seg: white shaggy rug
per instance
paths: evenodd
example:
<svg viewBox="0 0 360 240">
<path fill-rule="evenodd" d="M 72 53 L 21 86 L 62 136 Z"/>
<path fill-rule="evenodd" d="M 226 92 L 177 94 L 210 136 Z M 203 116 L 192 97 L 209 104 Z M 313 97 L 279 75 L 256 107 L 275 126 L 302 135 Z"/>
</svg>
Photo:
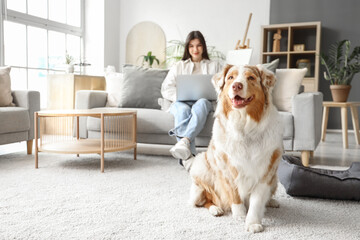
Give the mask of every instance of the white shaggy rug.
<svg viewBox="0 0 360 240">
<path fill-rule="evenodd" d="M 187 205 L 190 183 L 189 175 L 172 157 L 138 155 L 138 160 L 134 161 L 131 153 L 105 153 L 105 173 L 100 173 L 99 156 L 94 154 L 80 156 L 39 153 L 39 169 L 34 169 L 34 156 L 20 152 L 0 156 L 0 239 L 337 239 L 360 239 L 360 202 L 298 198 L 288 197 L 281 184 L 275 197 L 281 204 L 280 209 L 268 209 L 263 220 L 266 231 L 252 235 L 244 230 L 244 222 L 234 220 L 230 214 L 220 217 L 212 217 L 205 208 L 194 208 Z"/>
</svg>

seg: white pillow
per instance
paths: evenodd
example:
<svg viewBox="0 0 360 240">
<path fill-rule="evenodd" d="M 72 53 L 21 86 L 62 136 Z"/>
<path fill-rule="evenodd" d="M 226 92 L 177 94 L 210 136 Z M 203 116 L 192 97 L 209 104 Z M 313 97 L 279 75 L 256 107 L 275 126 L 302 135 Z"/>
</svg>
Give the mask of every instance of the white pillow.
<svg viewBox="0 0 360 240">
<path fill-rule="evenodd" d="M 274 87 L 273 94 L 273 102 L 279 111 L 283 111 L 292 112 L 292 97 L 298 94 L 302 81 L 308 69 L 304 68 L 305 69 L 276 69 L 276 83 Z"/>
<path fill-rule="evenodd" d="M 107 101 L 107 106 L 112 107 L 118 107 L 121 99 L 121 89 L 123 89 L 123 73 L 114 72 L 110 72 L 105 75 L 106 83 L 106 90 L 108 94 Z"/>
<path fill-rule="evenodd" d="M 16 106 L 11 102 L 13 102 L 13 98 L 11 92 L 11 84 L 10 73 L 11 67 L 7 66 L 5 67 L 0 67 L 0 107 L 12 106 Z"/>
</svg>

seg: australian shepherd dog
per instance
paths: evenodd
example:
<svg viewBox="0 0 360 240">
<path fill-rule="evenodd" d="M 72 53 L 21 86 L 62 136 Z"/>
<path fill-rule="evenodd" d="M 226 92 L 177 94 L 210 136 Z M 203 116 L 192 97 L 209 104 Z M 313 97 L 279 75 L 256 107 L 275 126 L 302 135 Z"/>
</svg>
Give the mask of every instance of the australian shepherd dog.
<svg viewBox="0 0 360 240">
<path fill-rule="evenodd" d="M 272 198 L 277 188 L 277 169 L 283 152 L 282 139 L 282 130 L 281 121 L 277 110 L 272 102 L 272 90 L 276 80 L 274 74 L 260 66 L 238 66 L 226 65 L 222 71 L 214 76 L 212 80 L 218 94 L 218 101 L 216 109 L 212 135 L 207 151 L 199 154 L 191 160 L 191 166 L 188 170 L 192 179 L 190 194 L 190 204 L 199 207 L 206 207 L 213 216 L 220 216 L 225 212 L 231 210 L 233 217 L 237 219 L 244 219 L 246 230 L 252 232 L 263 232 L 262 220 L 266 206 L 279 207 L 278 203 Z"/>
</svg>

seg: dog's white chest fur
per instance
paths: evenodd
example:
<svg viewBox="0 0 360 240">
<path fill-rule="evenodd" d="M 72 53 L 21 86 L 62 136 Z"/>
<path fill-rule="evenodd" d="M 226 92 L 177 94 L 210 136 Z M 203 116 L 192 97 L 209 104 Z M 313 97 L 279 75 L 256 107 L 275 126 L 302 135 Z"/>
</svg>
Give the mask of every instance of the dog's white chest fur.
<svg viewBox="0 0 360 240">
<path fill-rule="evenodd" d="M 282 128 L 280 122 L 280 118 L 275 108 L 271 108 L 260 122 L 256 123 L 245 115 L 238 112 L 234 112 L 230 115 L 228 120 L 224 119 L 218 119 L 215 121 L 213 131 L 214 136 L 213 138 L 215 146 L 221 151 L 225 152 L 229 156 L 230 164 L 236 168 L 239 173 L 238 179 L 241 183 L 237 188 L 246 188 L 247 191 L 262 178 L 268 169 L 274 149 L 282 149 Z M 224 128 L 219 127 L 220 124 L 225 125 Z M 244 180 L 245 180 L 248 184 L 244 184 Z M 226 126 L 223 121 L 225 120 Z"/>
</svg>

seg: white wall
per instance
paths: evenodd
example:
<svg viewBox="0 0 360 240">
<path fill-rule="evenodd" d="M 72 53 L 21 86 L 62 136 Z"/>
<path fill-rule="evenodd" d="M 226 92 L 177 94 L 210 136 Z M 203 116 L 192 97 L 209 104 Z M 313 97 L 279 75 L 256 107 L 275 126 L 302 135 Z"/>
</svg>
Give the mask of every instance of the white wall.
<svg viewBox="0 0 360 240">
<path fill-rule="evenodd" d="M 91 66 L 86 68 L 88 74 L 99 74 L 103 71 L 104 61 L 104 5 L 103 1 L 93 0 L 85 0 L 85 27 L 84 46 L 85 58 L 86 62 L 91 64 Z"/>
<path fill-rule="evenodd" d="M 120 52 L 120 39 L 119 41 L 120 35 L 120 15 L 119 11 L 120 7 L 120 2 L 117 0 L 107 0 L 105 1 L 104 32 L 104 66 L 112 65 L 116 67 L 120 65 L 119 61 L 121 60 L 119 56 Z"/>
<path fill-rule="evenodd" d="M 125 63 L 126 39 L 128 33 L 133 26 L 138 23 L 144 21 L 151 21 L 159 25 L 163 30 L 166 36 L 166 40 L 185 40 L 187 34 L 193 30 L 199 30 L 203 33 L 208 45 L 214 46 L 225 54 L 230 50 L 234 49 L 237 41 L 243 38 L 250 11 L 253 14 L 247 37 L 250 38 L 250 45 L 253 49 L 253 55 L 251 60 L 251 64 L 257 64 L 260 60 L 261 32 L 261 25 L 265 25 L 269 24 L 270 0 L 184 0 L 180 1 L 176 0 L 120 0 L 120 50 L 119 54 L 120 58 L 120 65 Z"/>
<path fill-rule="evenodd" d="M 84 36 L 85 56 L 86 62 L 92 65 L 86 68 L 86 73 L 94 75 L 102 75 L 105 67 L 109 65 L 120 66 L 119 62 L 120 58 L 119 56 L 120 52 L 119 36 L 120 26 L 120 2 L 117 0 L 107 0 L 103 1 L 93 0 L 85 0 L 85 38 Z"/>
<path fill-rule="evenodd" d="M 208 45 L 214 46 L 225 54 L 230 50 L 234 49 L 237 41 L 243 38 L 250 11 L 253 14 L 247 38 L 250 38 L 250 45 L 253 49 L 253 55 L 251 60 L 251 64 L 257 64 L 260 60 L 261 34 L 261 25 L 269 25 L 270 0 L 184 0 L 180 1 L 176 0 L 107 0 L 103 1 L 93 0 L 85 0 L 86 8 L 86 29 L 85 44 L 86 48 L 85 55 L 87 60 L 92 64 L 92 68 L 103 69 L 108 65 L 114 65 L 118 71 L 125 62 L 126 50 L 126 39 L 127 35 L 133 26 L 142 21 L 150 21 L 159 25 L 163 30 L 166 36 L 166 40 L 185 40 L 187 34 L 193 30 L 200 30 L 204 35 Z"/>
</svg>

